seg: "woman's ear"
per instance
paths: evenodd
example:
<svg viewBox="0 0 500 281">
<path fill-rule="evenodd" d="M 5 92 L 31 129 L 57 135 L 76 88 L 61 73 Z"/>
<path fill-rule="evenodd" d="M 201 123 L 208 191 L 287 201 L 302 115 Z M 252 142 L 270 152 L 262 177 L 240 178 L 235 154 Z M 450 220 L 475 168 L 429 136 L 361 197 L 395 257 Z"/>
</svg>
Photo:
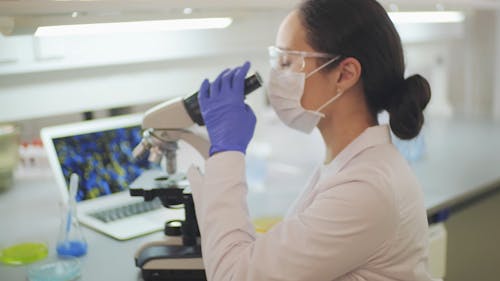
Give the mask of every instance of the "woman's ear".
<svg viewBox="0 0 500 281">
<path fill-rule="evenodd" d="M 337 83 L 337 88 L 344 92 L 348 90 L 356 85 L 360 79 L 362 71 L 362 67 L 360 63 L 356 58 L 348 57 L 340 62 L 339 66 L 337 68 L 340 74 L 336 75 Z"/>
</svg>

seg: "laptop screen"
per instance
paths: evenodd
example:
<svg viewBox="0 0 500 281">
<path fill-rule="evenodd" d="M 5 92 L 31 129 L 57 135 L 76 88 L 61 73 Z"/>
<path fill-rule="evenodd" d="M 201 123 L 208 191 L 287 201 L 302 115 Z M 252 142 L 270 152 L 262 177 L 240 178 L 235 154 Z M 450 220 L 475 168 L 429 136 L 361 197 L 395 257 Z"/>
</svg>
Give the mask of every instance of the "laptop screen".
<svg viewBox="0 0 500 281">
<path fill-rule="evenodd" d="M 145 170 L 154 168 L 145 156 L 138 160 L 132 159 L 132 151 L 142 138 L 140 126 L 131 126 L 62 137 L 52 139 L 59 163 L 68 187 L 71 173 L 78 173 L 80 180 L 77 195 L 77 201 L 87 200 L 126 190 L 128 189 L 130 183 L 140 175 Z"/>
</svg>

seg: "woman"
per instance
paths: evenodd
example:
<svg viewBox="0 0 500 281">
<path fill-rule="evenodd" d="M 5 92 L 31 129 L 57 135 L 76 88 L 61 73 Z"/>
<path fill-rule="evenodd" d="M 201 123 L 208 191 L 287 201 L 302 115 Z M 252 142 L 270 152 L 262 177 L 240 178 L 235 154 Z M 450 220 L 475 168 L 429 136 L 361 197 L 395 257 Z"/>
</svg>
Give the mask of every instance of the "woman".
<svg viewBox="0 0 500 281">
<path fill-rule="evenodd" d="M 308 0 L 284 19 L 277 34 L 276 47 L 270 47 L 272 68 L 268 91 L 270 103 L 284 123 L 300 131 L 311 132 L 316 126 L 320 131 L 327 150 L 325 161 L 286 218 L 264 235 L 256 236 L 247 211 L 244 153 L 254 131 L 256 119 L 251 109 L 244 103 L 243 82 L 250 65 L 246 64 L 233 70 L 226 70 L 212 83 L 204 81 L 200 89 L 199 100 L 211 142 L 210 155 L 203 176 L 197 169 L 190 169 L 188 175 L 192 188 L 202 239 L 202 249 L 208 280 L 315 280 L 431 280 L 427 268 L 427 221 L 421 190 L 408 164 L 391 143 L 390 128 L 399 138 L 410 139 L 418 135 L 423 123 L 423 110 L 431 97 L 427 80 L 417 75 L 404 80 L 404 60 L 400 39 L 385 10 L 374 0 Z M 387 109 L 390 116 L 390 126 L 378 126 L 377 113 Z"/>
</svg>

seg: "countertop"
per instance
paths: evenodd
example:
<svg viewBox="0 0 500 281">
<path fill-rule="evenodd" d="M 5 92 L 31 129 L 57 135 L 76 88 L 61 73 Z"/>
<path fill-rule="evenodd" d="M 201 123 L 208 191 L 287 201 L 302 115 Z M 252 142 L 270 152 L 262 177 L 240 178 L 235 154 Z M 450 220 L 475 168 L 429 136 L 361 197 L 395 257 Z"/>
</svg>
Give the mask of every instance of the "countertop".
<svg viewBox="0 0 500 281">
<path fill-rule="evenodd" d="M 434 119 L 426 124 L 423 133 L 425 148 L 422 157 L 411 164 L 421 183 L 425 197 L 425 203 L 429 216 L 500 188 L 500 124 L 488 121 Z M 305 183 L 309 174 L 321 158 L 322 149 L 316 147 L 321 144 L 317 134 L 309 138 L 300 135 L 284 136 L 280 130 L 286 133 L 286 129 L 273 129 L 275 139 L 264 138 L 269 131 L 263 130 L 257 132 L 258 140 L 251 150 L 248 156 L 250 189 L 248 200 L 252 215 L 256 217 L 268 214 L 283 212 L 296 195 L 299 187 Z M 14 186 L 0 194 L 0 248 L 20 241 L 46 241 L 49 245 L 49 256 L 55 257 L 55 247 L 60 221 L 57 187 L 53 178 L 48 177 L 41 179 L 17 178 Z M 139 270 L 135 267 L 133 257 L 135 252 L 142 244 L 152 241 L 166 239 L 160 232 L 127 241 L 118 241 L 83 227 L 89 247 L 87 255 L 81 259 L 83 266 L 81 280 L 141 280 Z M 13 267 L 0 264 L 0 281 L 26 280 L 26 266 Z M 270 153 L 269 146 L 261 144 L 270 142 L 272 151 L 277 143 L 294 138 L 298 149 L 277 150 Z M 305 145 L 310 145 L 311 149 L 301 151 Z M 272 183 L 273 188 L 265 187 Z M 285 175 L 296 175 L 289 178 Z"/>
</svg>

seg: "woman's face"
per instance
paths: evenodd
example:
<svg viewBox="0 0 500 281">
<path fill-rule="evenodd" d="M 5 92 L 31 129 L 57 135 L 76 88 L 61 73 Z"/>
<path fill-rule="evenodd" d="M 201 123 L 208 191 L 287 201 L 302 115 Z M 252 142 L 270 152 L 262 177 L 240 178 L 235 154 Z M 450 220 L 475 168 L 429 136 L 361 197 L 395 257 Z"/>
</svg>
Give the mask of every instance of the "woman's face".
<svg viewBox="0 0 500 281">
<path fill-rule="evenodd" d="M 297 11 L 292 11 L 283 21 L 278 32 L 276 42 L 276 46 L 284 50 L 290 50 L 312 52 L 317 52 L 306 41 L 306 32 L 301 22 Z M 320 71 L 306 79 L 304 91 L 301 102 L 304 108 L 310 110 L 316 110 L 330 99 L 337 91 L 336 86 L 327 75 Z M 320 66 L 315 58 L 305 58 L 305 68 L 302 70 L 306 75 Z"/>
</svg>

